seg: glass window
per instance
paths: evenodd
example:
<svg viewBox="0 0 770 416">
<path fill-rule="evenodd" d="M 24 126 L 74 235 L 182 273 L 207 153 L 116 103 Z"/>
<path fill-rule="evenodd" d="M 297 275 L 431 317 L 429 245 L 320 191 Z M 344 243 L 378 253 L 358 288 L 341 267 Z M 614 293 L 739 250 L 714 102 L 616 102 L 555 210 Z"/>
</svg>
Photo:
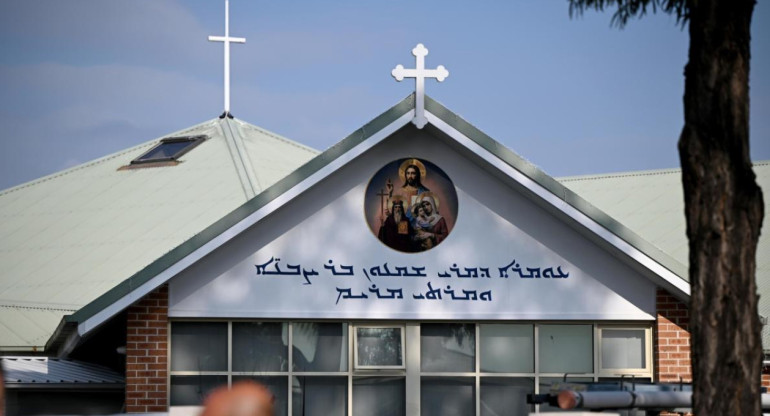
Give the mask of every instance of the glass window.
<svg viewBox="0 0 770 416">
<path fill-rule="evenodd" d="M 479 329 L 480 335 L 480 349 L 481 371 L 486 372 L 511 373 L 534 373 L 534 338 L 533 325 L 482 324 Z"/>
<path fill-rule="evenodd" d="M 348 351 L 347 336 L 347 325 L 342 323 L 294 323 L 292 335 L 293 339 L 293 370 L 301 372 L 334 372 L 347 371 L 347 355 Z"/>
<path fill-rule="evenodd" d="M 475 414 L 475 378 L 467 377 L 422 377 L 421 382 L 421 397 L 420 412 L 421 416 L 466 416 Z"/>
<path fill-rule="evenodd" d="M 356 368 L 385 368 L 390 367 L 403 368 L 404 364 L 403 359 L 403 331 L 401 327 L 378 328 L 368 327 L 358 327 L 356 330 Z"/>
<path fill-rule="evenodd" d="M 202 375 L 188 376 L 172 376 L 170 382 L 170 402 L 171 406 L 201 406 L 206 397 L 211 391 L 220 386 L 227 386 L 228 381 L 227 376 L 223 375 L 206 376 Z"/>
<path fill-rule="evenodd" d="M 227 323 L 221 322 L 174 322 L 171 328 L 171 371 L 227 371 L 228 341 Z"/>
<path fill-rule="evenodd" d="M 274 416 L 286 416 L 288 411 L 288 377 L 284 376 L 233 376 L 232 379 L 233 384 L 245 380 L 251 380 L 265 386 L 274 395 L 274 409 L 275 411 Z"/>
<path fill-rule="evenodd" d="M 644 329 L 615 329 L 601 328 L 601 365 L 602 369 L 642 369 L 646 368 L 646 334 Z"/>
<path fill-rule="evenodd" d="M 544 373 L 593 373 L 593 332 L 592 325 L 540 325 L 538 338 L 539 346 L 539 372 Z"/>
<path fill-rule="evenodd" d="M 567 383 L 590 382 L 601 376 L 601 382 L 648 383 L 652 375 L 650 353 L 651 327 L 638 323 L 521 323 L 422 323 L 410 333 L 402 322 L 362 325 L 339 322 L 178 322 L 171 323 L 169 338 L 171 352 L 169 393 L 171 406 L 200 406 L 213 388 L 245 380 L 253 380 L 266 386 L 274 394 L 278 416 L 325 415 L 403 416 L 419 399 L 422 415 L 479 415 L 526 414 L 532 411 L 559 411 L 546 405 L 526 405 L 526 395 L 538 390 L 541 395 L 564 386 L 563 375 L 569 373 Z M 406 336 L 418 335 L 420 348 L 407 351 Z M 419 390 L 406 390 L 407 372 L 419 385 Z M 408 360 L 420 361 L 420 369 L 405 368 Z M 635 375 L 635 380 L 617 378 L 620 373 Z M 421 355 L 409 358 L 408 353 Z"/>
<path fill-rule="evenodd" d="M 481 410 L 481 416 L 520 415 L 526 415 L 534 411 L 534 407 L 526 403 L 526 394 L 534 394 L 534 378 L 513 378 L 491 377 L 482 377 L 480 390 Z"/>
<path fill-rule="evenodd" d="M 421 324 L 421 371 L 426 372 L 475 372 L 475 325 L 471 324 Z"/>
<path fill-rule="evenodd" d="M 347 414 L 347 377 L 303 376 L 293 378 L 292 393 L 292 410 L 293 416 L 343 416 Z"/>
<path fill-rule="evenodd" d="M 206 136 L 193 136 L 191 137 L 183 137 L 169 138 L 161 140 L 159 144 L 135 159 L 130 163 L 135 164 L 175 160 L 205 140 Z"/>
<path fill-rule="evenodd" d="M 378 416 L 406 416 L 405 379 L 402 377 L 358 377 L 353 379 L 353 415 Z"/>
<path fill-rule="evenodd" d="M 234 322 L 232 326 L 232 370 L 238 372 L 286 371 L 288 367 L 288 325 L 284 323 Z"/>
</svg>

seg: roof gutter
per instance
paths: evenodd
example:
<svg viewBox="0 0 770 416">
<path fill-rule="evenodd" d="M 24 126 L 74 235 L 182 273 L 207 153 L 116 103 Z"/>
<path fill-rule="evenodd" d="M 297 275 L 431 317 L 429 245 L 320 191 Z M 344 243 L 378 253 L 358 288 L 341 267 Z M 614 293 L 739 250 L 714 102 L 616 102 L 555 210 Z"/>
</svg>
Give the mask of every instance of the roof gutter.
<svg viewBox="0 0 770 416">
<path fill-rule="evenodd" d="M 23 346 L 0 346 L 0 353 L 8 351 L 9 352 L 22 352 L 39 353 L 45 350 L 43 346 L 32 346 L 27 345 Z"/>
<path fill-rule="evenodd" d="M 9 390 L 53 390 L 76 391 L 88 390 L 89 391 L 119 391 L 125 389 L 125 383 L 89 383 L 83 382 L 79 383 L 75 382 L 59 383 L 11 383 L 6 381 L 5 388 Z"/>
</svg>

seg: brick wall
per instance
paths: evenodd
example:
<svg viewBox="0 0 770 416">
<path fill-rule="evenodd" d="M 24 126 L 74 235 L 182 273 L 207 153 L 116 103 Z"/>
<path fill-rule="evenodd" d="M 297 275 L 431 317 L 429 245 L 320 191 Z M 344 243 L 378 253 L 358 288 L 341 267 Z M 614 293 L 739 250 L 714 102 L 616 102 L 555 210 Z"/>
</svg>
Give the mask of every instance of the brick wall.
<svg viewBox="0 0 770 416">
<path fill-rule="evenodd" d="M 168 285 L 163 285 L 137 302 L 128 309 L 127 320 L 126 375 L 126 412 L 130 413 L 147 412 L 164 412 L 168 410 L 167 391 L 167 369 L 168 357 L 167 350 L 168 328 Z"/>
<path fill-rule="evenodd" d="M 680 301 L 664 290 L 658 289 L 656 295 L 656 311 L 657 315 L 653 341 L 654 371 L 657 382 L 680 382 L 680 375 L 683 382 L 692 382 L 691 368 L 689 321 L 689 310 L 688 305 Z M 682 416 L 680 413 L 662 412 L 658 416 Z M 688 413 L 683 416 L 690 416 L 693 414 Z"/>
<path fill-rule="evenodd" d="M 689 312 L 688 305 L 680 301 L 664 290 L 658 289 L 656 295 L 656 303 L 657 317 L 654 332 L 654 370 L 657 382 L 679 382 L 681 378 L 685 382 L 692 382 L 689 323 Z"/>
</svg>

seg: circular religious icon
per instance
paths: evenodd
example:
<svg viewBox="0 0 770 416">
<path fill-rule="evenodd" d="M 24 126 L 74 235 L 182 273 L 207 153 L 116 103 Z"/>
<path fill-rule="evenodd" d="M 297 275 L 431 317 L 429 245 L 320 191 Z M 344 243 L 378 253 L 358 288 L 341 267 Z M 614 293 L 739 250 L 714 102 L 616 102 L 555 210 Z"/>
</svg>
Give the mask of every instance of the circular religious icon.
<svg viewBox="0 0 770 416">
<path fill-rule="evenodd" d="M 455 225 L 458 209 L 457 195 L 452 181 L 439 167 L 424 159 L 414 158 L 394 160 L 382 167 L 372 178 L 367 186 L 364 203 L 366 220 L 372 232 L 379 240 L 392 249 L 410 253 L 427 251 L 441 244 L 447 237 Z"/>
</svg>

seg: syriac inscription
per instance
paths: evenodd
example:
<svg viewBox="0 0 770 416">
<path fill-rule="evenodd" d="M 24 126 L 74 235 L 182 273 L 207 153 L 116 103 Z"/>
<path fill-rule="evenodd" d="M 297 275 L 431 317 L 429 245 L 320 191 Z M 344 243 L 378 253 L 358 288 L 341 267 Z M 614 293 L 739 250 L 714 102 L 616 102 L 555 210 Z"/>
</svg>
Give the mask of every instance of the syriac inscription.
<svg viewBox="0 0 770 416">
<path fill-rule="evenodd" d="M 522 279 L 565 279 L 569 277 L 569 272 L 563 270 L 560 265 L 543 267 L 524 267 L 515 259 L 505 265 L 498 267 L 463 267 L 453 264 L 447 268 L 431 271 L 425 266 L 402 266 L 385 264 L 370 266 L 360 266 L 336 264 L 331 259 L 320 267 L 286 263 L 282 264 L 280 258 L 272 257 L 263 263 L 255 265 L 257 277 L 266 278 L 298 278 L 303 285 L 312 285 L 315 278 L 336 279 L 334 286 L 336 290 L 336 305 L 342 300 L 399 300 L 409 298 L 417 300 L 436 301 L 468 301 L 491 302 L 493 298 L 492 290 L 480 290 L 474 286 L 483 285 L 484 280 L 517 278 Z M 427 279 L 425 290 L 404 295 L 398 279 L 416 279 Z M 371 285 L 364 291 L 354 290 L 349 279 L 367 279 Z M 374 279 L 387 278 L 384 287 L 379 287 Z M 458 283 L 466 287 L 452 287 L 451 281 L 445 279 L 458 279 Z M 429 280 L 433 277 L 440 279 L 441 285 Z M 382 285 L 383 281 L 377 280 Z"/>
</svg>

